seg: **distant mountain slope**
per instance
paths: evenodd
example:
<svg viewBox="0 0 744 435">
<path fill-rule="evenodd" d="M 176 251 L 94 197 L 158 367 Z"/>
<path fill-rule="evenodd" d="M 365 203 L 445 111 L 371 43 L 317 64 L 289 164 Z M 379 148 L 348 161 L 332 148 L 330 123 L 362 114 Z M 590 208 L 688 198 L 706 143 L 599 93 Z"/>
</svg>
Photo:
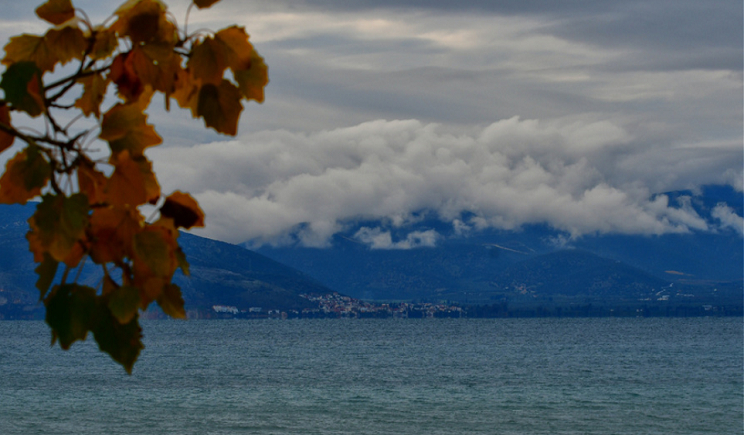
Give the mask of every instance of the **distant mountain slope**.
<svg viewBox="0 0 744 435">
<path fill-rule="evenodd" d="M 544 296 L 551 296 L 555 295 L 600 297 L 604 299 L 622 298 L 635 300 L 652 296 L 670 284 L 643 271 L 615 260 L 606 259 L 585 251 L 577 250 L 564 250 L 531 258 L 515 264 L 509 267 L 494 279 L 493 285 L 496 289 L 508 293 L 522 292 Z"/>
<path fill-rule="evenodd" d="M 667 194 L 671 201 L 687 204 L 712 226 L 713 230 L 655 236 L 635 235 L 588 235 L 572 240 L 562 233 L 543 225 L 528 225 L 516 231 L 485 230 L 459 234 L 449 225 L 430 215 L 409 226 L 398 227 L 385 222 L 362 222 L 349 226 L 346 231 L 335 236 L 328 248 L 309 248 L 298 246 L 271 247 L 266 245 L 257 249 L 260 253 L 304 272 L 333 289 L 361 299 L 407 300 L 414 299 L 450 300 L 469 302 L 488 300 L 493 292 L 493 284 L 500 282 L 499 275 L 521 261 L 566 249 L 578 249 L 635 268 L 632 274 L 638 273 L 637 282 L 655 282 L 650 278 L 676 284 L 740 288 L 744 270 L 744 246 L 741 234 L 732 228 L 718 228 L 713 211 L 721 202 L 740 216 L 742 212 L 742 194 L 729 187 L 711 186 L 705 188 L 702 195 L 689 192 L 672 192 Z M 435 231 L 440 235 L 435 246 L 410 249 L 374 249 L 354 237 L 364 227 L 390 233 L 392 240 L 406 240 L 406 236 L 414 232 Z"/>
<path fill-rule="evenodd" d="M 213 305 L 229 305 L 244 309 L 255 307 L 286 310 L 317 307 L 299 294 L 326 294 L 332 291 L 305 274 L 242 247 L 183 233 L 179 239 L 190 264 L 191 277 L 185 277 L 179 272 L 174 280 L 182 289 L 187 309 L 207 309 Z M 34 258 L 29 251 L 25 237 L 27 230 L 27 219 L 33 212 L 35 204 L 24 206 L 0 206 L 0 307 L 7 304 L 22 305 L 28 310 L 38 310 L 42 308 L 37 304 L 38 292 L 35 287 L 36 278 Z M 97 286 L 102 276 L 98 269 L 89 264 L 84 268 L 79 280 L 81 284 Z"/>
</svg>

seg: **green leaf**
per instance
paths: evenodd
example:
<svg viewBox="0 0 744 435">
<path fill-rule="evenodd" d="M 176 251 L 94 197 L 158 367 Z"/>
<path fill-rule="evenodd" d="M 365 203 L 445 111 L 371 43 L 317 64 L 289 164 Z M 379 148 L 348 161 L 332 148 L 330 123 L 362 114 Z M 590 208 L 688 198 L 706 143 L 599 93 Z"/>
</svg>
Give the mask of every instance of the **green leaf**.
<svg viewBox="0 0 744 435">
<path fill-rule="evenodd" d="M 44 299 L 55 277 L 58 268 L 59 262 L 55 260 L 48 254 L 44 254 L 44 259 L 35 270 L 35 271 L 39 277 L 36 284 L 37 289 L 40 291 L 40 301 Z"/>
<path fill-rule="evenodd" d="M 139 291 L 136 287 L 130 286 L 122 286 L 110 293 L 108 304 L 108 307 L 113 315 L 120 324 L 128 324 L 137 314 L 140 303 L 140 298 Z"/>
<path fill-rule="evenodd" d="M 141 341 L 142 336 L 141 332 L 142 330 L 138 322 L 138 315 L 134 316 L 131 321 L 123 324 L 118 321 L 109 308 L 104 298 L 99 298 L 99 303 L 97 307 L 96 318 L 95 322 L 91 330 L 98 345 L 100 350 L 109 354 L 113 360 L 121 364 L 129 375 L 131 374 L 133 366 L 144 346 Z"/>
<path fill-rule="evenodd" d="M 67 350 L 75 340 L 85 340 L 93 322 L 93 315 L 96 309 L 96 293 L 94 289 L 76 284 L 66 284 L 59 286 L 55 286 L 50 295 L 45 301 L 46 309 L 46 322 L 52 330 L 52 344 L 59 340 L 60 347 Z"/>
<path fill-rule="evenodd" d="M 5 100 L 9 102 L 14 107 L 24 111 L 34 118 L 44 112 L 44 104 L 42 94 L 43 86 L 41 82 L 41 70 L 32 62 L 20 62 L 10 65 L 3 74 L 0 83 L 0 88 L 2 88 L 5 94 Z"/>
</svg>

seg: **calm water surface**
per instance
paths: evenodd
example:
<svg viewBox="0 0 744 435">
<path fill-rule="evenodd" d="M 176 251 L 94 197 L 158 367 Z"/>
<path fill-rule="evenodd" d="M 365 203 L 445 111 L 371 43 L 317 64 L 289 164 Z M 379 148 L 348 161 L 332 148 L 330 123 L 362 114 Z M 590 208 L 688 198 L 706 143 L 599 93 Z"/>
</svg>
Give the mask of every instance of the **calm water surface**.
<svg viewBox="0 0 744 435">
<path fill-rule="evenodd" d="M 0 434 L 547 434 L 742 434 L 744 357 L 741 318 L 696 318 L 686 319 L 489 319 L 229 321 L 144 322 L 146 347 L 131 377 L 98 350 L 92 338 L 67 352 L 49 346 L 49 332 L 42 322 L 0 322 Z"/>
</svg>

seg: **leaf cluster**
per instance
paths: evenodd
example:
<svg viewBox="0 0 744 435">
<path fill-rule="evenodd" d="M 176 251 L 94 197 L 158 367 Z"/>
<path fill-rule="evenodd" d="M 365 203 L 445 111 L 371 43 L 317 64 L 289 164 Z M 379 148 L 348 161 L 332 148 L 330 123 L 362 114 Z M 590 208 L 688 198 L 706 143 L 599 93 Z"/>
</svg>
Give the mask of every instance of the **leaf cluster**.
<svg viewBox="0 0 744 435">
<path fill-rule="evenodd" d="M 194 198 L 180 190 L 164 197 L 145 150 L 163 142 L 145 113 L 155 95 L 162 94 L 168 111 L 172 101 L 221 134 L 236 135 L 243 101 L 263 101 L 268 78 L 266 64 L 250 43 L 244 28 L 233 26 L 214 32 L 185 33 L 160 0 L 128 0 L 101 24 L 95 24 L 69 0 L 48 0 L 36 9 L 37 16 L 51 25 L 44 35 L 24 34 L 12 37 L 6 45 L 0 89 L 0 153 L 9 149 L 19 139 L 24 147 L 9 160 L 0 179 L 0 203 L 23 203 L 41 196 L 34 215 L 29 219 L 28 243 L 38 265 L 38 290 L 46 308 L 53 341 L 65 349 L 91 331 L 101 350 L 108 353 L 130 373 L 142 347 L 139 313 L 155 301 L 168 316 L 186 318 L 181 291 L 171 280 L 178 268 L 188 275 L 188 263 L 178 243 L 179 230 L 204 226 L 204 215 Z M 96 288 L 77 284 L 71 273 L 82 268 L 87 259 L 101 267 L 104 277 Z M 20 119 L 43 119 L 44 132 L 17 125 Z M 156 220 L 145 220 L 141 210 L 146 204 L 157 208 Z M 107 157 L 97 159 L 93 143 L 106 142 Z M 218 0 L 194 0 L 189 7 L 208 8 Z M 59 118 L 72 119 L 66 126 L 60 123 Z"/>
</svg>

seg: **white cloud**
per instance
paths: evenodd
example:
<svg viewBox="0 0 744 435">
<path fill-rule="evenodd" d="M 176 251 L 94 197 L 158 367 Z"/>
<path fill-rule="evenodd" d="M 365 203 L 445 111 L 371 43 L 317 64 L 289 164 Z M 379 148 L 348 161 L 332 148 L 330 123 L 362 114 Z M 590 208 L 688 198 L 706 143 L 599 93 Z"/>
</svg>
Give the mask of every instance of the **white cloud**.
<svg viewBox="0 0 744 435">
<path fill-rule="evenodd" d="M 737 232 L 740 235 L 744 234 L 744 218 L 736 214 L 734 210 L 723 203 L 719 203 L 712 211 L 711 214 L 714 218 L 718 219 L 722 228 L 730 228 Z"/>
<path fill-rule="evenodd" d="M 434 247 L 441 236 L 435 230 L 419 231 L 414 231 L 406 235 L 406 239 L 394 242 L 390 231 L 384 231 L 378 228 L 361 227 L 353 236 L 363 243 L 369 245 L 371 249 L 410 249 L 422 247 Z"/>
<path fill-rule="evenodd" d="M 547 223 L 574 236 L 592 233 L 658 234 L 708 229 L 708 225 L 687 202 L 671 204 L 666 196 L 655 193 L 728 180 L 722 174 L 735 163 L 727 149 L 687 145 L 683 152 L 687 159 L 704 159 L 710 172 L 689 171 L 685 165 L 664 167 L 668 172 L 658 173 L 655 161 L 638 159 L 647 152 L 625 128 L 609 120 L 589 117 L 583 121 L 575 118 L 543 121 L 509 118 L 482 128 L 453 131 L 445 127 L 416 121 L 372 121 L 355 126 L 306 134 L 272 130 L 244 136 L 234 140 L 181 148 L 163 147 L 149 150 L 166 192 L 178 188 L 194 193 L 207 213 L 207 227 L 201 234 L 233 242 L 276 243 L 292 235 L 308 246 L 324 246 L 332 235 L 343 230 L 349 222 L 364 220 L 385 220 L 399 227 L 420 218 L 420 211 L 430 211 L 462 232 L 487 227 L 514 229 L 528 223 Z M 356 236 L 375 248 L 426 246 L 437 241 L 433 233 L 409 234 L 406 239 L 396 241 L 383 230 L 366 230 Z"/>
</svg>

